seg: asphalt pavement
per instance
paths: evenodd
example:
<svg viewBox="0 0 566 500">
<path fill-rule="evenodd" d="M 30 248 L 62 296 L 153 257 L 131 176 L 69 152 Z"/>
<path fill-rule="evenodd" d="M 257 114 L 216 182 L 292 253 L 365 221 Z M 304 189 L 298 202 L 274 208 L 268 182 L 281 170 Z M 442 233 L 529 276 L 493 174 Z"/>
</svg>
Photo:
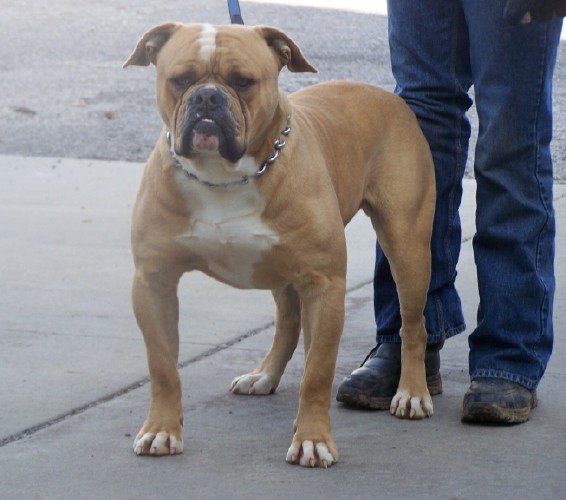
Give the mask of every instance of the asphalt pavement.
<svg viewBox="0 0 566 500">
<path fill-rule="evenodd" d="M 341 461 L 327 471 L 287 465 L 284 458 L 291 441 L 303 360 L 299 347 L 275 395 L 263 397 L 234 396 L 227 391 L 233 378 L 254 368 L 270 345 L 274 310 L 269 292 L 234 290 L 199 274 L 186 275 L 180 286 L 181 375 L 185 413 L 185 453 L 170 458 L 135 457 L 132 441 L 147 414 L 149 391 L 144 345 L 130 306 L 130 287 L 133 267 L 129 243 L 130 216 L 145 157 L 160 127 L 152 102 L 152 73 L 117 69 L 144 28 L 168 19 L 226 22 L 224 2 L 190 2 L 180 5 L 95 1 L 81 8 L 69 0 L 48 3 L 33 0 L 2 7 L 0 38 L 8 37 L 0 82 L 0 446 L 0 499 L 159 499 L 164 498 L 221 499 L 356 498 L 535 499 L 563 498 L 566 489 L 564 440 L 566 436 L 566 191 L 560 172 L 565 168 L 566 134 L 556 133 L 554 148 L 558 171 L 554 194 L 558 225 L 556 252 L 555 347 L 548 369 L 538 389 L 539 405 L 528 424 L 510 427 L 471 426 L 460 423 L 462 399 L 468 386 L 467 335 L 473 330 L 478 299 L 472 250 L 475 181 L 466 178 L 462 208 L 463 242 L 457 281 L 469 329 L 446 344 L 442 352 L 443 394 L 434 398 L 435 416 L 423 421 L 398 420 L 384 412 L 356 411 L 333 402 L 330 414 Z M 282 25 L 299 40 L 321 73 L 311 76 L 284 74 L 282 84 L 288 91 L 311 82 L 307 78 L 351 77 L 393 87 L 387 61 L 385 17 L 354 12 L 243 3 L 245 22 Z M 373 235 L 369 221 L 360 213 L 348 227 L 348 288 L 345 325 L 334 386 L 363 360 L 374 340 L 372 305 Z M 557 127 L 563 131 L 564 88 L 557 85 Z M 563 45 L 556 83 L 565 74 Z M 373 39 L 360 42 L 368 29 Z"/>
</svg>

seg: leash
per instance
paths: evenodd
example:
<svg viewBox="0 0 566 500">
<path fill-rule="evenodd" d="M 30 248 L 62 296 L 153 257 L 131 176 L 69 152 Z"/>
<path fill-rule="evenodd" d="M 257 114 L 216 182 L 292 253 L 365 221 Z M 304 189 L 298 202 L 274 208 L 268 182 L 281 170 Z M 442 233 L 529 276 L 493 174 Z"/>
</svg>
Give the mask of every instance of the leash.
<svg viewBox="0 0 566 500">
<path fill-rule="evenodd" d="M 231 21 L 231 24 L 238 24 L 243 25 L 244 23 L 243 19 L 241 15 L 241 12 L 238 0 L 228 0 L 228 9 Z"/>
</svg>

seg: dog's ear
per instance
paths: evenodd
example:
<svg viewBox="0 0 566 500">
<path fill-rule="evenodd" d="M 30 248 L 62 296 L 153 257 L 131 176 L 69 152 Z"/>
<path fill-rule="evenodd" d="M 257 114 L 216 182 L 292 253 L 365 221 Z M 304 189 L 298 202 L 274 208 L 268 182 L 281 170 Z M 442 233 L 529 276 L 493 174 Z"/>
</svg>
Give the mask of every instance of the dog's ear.
<svg viewBox="0 0 566 500">
<path fill-rule="evenodd" d="M 156 26 L 147 31 L 138 42 L 135 48 L 123 65 L 123 68 L 132 65 L 143 66 L 147 66 L 151 63 L 155 64 L 156 58 L 159 51 L 179 26 L 177 23 L 168 23 Z"/>
<path fill-rule="evenodd" d="M 316 73 L 317 69 L 310 64 L 304 56 L 296 43 L 282 31 L 276 28 L 265 26 L 258 26 L 257 28 L 268 44 L 274 51 L 278 57 L 281 63 L 280 68 L 286 66 L 291 72 L 311 72 Z"/>
</svg>

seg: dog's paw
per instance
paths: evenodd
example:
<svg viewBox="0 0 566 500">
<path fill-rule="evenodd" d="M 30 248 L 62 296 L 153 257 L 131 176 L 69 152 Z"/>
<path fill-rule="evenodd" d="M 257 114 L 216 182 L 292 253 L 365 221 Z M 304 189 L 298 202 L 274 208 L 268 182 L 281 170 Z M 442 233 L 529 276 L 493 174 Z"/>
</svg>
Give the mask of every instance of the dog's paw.
<svg viewBox="0 0 566 500">
<path fill-rule="evenodd" d="M 267 395 L 275 392 L 276 387 L 273 381 L 269 375 L 259 372 L 261 373 L 251 373 L 240 376 L 233 380 L 229 391 L 235 394 L 252 395 Z"/>
<path fill-rule="evenodd" d="M 150 455 L 154 456 L 171 455 L 179 454 L 183 452 L 183 441 L 181 433 L 177 436 L 170 432 L 165 431 L 155 432 L 144 432 L 145 425 L 136 438 L 133 445 L 134 452 L 138 455 Z"/>
<path fill-rule="evenodd" d="M 312 468 L 317 466 L 327 468 L 331 466 L 337 462 L 337 454 L 330 453 L 328 446 L 322 442 L 315 444 L 309 440 L 305 440 L 300 443 L 293 443 L 287 452 L 286 461 L 290 464 L 298 464 L 304 467 L 308 467 Z"/>
<path fill-rule="evenodd" d="M 398 390 L 391 402 L 390 409 L 390 413 L 398 418 L 421 419 L 432 416 L 433 414 L 433 405 L 431 397 L 428 393 L 418 396 L 413 395 L 408 391 L 402 390 Z"/>
</svg>

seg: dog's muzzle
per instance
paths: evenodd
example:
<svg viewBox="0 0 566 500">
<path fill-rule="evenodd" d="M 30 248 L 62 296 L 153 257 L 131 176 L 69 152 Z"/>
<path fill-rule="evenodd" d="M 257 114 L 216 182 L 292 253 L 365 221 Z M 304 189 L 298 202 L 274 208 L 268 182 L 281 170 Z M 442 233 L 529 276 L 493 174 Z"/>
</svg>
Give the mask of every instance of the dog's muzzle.
<svg viewBox="0 0 566 500">
<path fill-rule="evenodd" d="M 204 85 L 194 91 L 189 98 L 187 109 L 181 129 L 179 149 L 176 153 L 181 156 L 190 158 L 200 153 L 217 153 L 228 161 L 235 163 L 245 154 L 245 146 L 239 145 L 236 127 L 231 112 L 231 102 L 227 93 L 218 86 Z"/>
</svg>

